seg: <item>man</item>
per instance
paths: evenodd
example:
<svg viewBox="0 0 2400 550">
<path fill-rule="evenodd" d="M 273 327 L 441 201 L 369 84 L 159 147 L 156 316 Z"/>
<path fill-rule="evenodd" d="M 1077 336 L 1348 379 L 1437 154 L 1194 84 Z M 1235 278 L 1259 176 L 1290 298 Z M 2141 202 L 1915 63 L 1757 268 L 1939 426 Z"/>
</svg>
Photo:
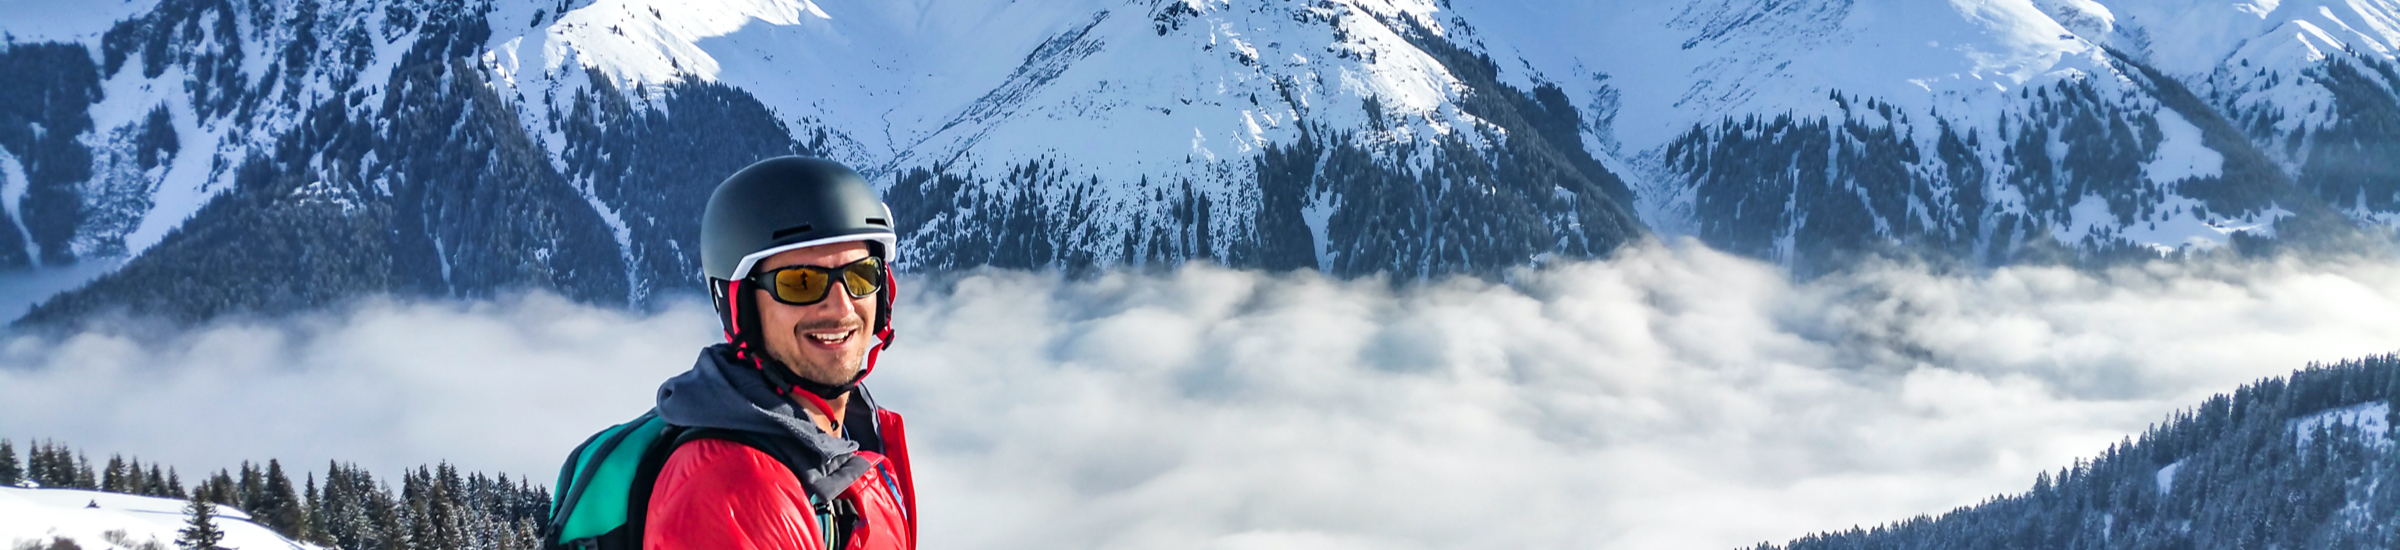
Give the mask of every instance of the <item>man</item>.
<svg viewBox="0 0 2400 550">
<path fill-rule="evenodd" d="M 878 407 L 859 383 L 873 370 L 877 356 L 889 342 L 894 279 L 888 267 L 897 241 L 889 212 L 857 172 L 822 158 L 782 157 L 753 164 L 720 183 L 707 205 L 702 228 L 702 263 L 728 343 L 708 347 L 692 369 L 665 382 L 658 391 L 657 412 L 669 424 L 690 428 L 676 443 L 651 487 L 642 542 L 649 549 L 911 549 L 915 540 L 915 503 L 901 416 Z"/>
</svg>

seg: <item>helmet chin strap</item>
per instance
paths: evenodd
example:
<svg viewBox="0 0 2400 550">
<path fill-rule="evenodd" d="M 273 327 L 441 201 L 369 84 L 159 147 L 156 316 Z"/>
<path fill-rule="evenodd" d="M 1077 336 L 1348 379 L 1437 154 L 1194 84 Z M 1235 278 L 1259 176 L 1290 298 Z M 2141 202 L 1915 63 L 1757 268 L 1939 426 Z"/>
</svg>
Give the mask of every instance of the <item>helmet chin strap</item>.
<svg viewBox="0 0 2400 550">
<path fill-rule="evenodd" d="M 740 305 L 752 298 L 741 290 L 741 281 L 729 281 L 727 302 L 732 329 L 727 332 L 728 342 L 736 347 L 736 358 L 748 360 L 765 375 L 776 393 L 795 397 L 824 414 L 838 427 L 844 416 L 833 409 L 829 401 L 853 392 L 867 376 L 874 371 L 882 351 L 891 343 L 894 333 L 889 320 L 890 298 L 895 289 L 896 278 L 886 269 L 886 284 L 882 296 L 878 298 L 878 327 L 874 335 L 878 341 L 868 352 L 864 366 L 848 380 L 840 384 L 827 384 L 799 376 L 779 361 L 751 349 L 755 340 L 763 347 L 763 335 L 746 329 L 755 319 L 755 310 L 744 316 Z"/>
<path fill-rule="evenodd" d="M 766 368 L 765 363 L 775 361 L 764 357 L 754 359 L 754 363 L 765 372 L 779 393 L 793 396 L 814 407 L 838 426 L 844 416 L 835 410 L 829 402 L 855 391 L 863 380 L 873 371 L 878 361 L 880 353 L 890 342 L 891 330 L 887 327 L 877 332 L 878 343 L 869 350 L 864 366 L 846 382 L 839 384 L 827 384 L 796 375 L 787 368 Z"/>
</svg>

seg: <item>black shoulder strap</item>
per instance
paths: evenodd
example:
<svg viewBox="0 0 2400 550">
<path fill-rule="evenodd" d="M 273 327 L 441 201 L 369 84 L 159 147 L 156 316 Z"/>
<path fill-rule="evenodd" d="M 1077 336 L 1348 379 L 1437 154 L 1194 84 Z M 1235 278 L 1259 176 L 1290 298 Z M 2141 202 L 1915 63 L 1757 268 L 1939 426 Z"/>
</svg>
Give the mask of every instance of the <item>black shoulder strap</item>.
<svg viewBox="0 0 2400 550">
<path fill-rule="evenodd" d="M 842 426 L 851 441 L 859 444 L 859 450 L 885 454 L 889 454 L 882 440 L 882 430 L 877 413 L 880 408 L 864 386 L 860 386 L 855 392 L 847 410 L 844 415 Z"/>
</svg>

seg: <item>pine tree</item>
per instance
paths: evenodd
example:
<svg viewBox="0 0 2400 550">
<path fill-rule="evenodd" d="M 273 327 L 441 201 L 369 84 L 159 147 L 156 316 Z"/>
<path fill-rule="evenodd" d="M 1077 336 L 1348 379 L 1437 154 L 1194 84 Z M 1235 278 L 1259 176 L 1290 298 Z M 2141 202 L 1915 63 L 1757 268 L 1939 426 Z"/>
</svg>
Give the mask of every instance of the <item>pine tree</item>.
<svg viewBox="0 0 2400 550">
<path fill-rule="evenodd" d="M 300 539 L 321 546 L 329 546 L 330 542 L 323 528 L 323 521 L 321 496 L 312 471 L 306 475 L 305 487 L 303 495 L 304 501 L 302 508 L 302 524 L 300 530 Z"/>
<path fill-rule="evenodd" d="M 126 460 L 122 491 L 129 494 L 146 495 L 145 490 L 148 484 L 147 473 L 137 456 Z"/>
<path fill-rule="evenodd" d="M 37 480 L 42 486 L 57 487 L 67 487 L 72 485 L 73 477 L 72 458 L 64 453 L 64 449 L 54 441 L 47 441 L 44 446 L 41 473 Z"/>
<path fill-rule="evenodd" d="M 23 472 L 12 444 L 7 439 L 0 439 L 0 486 L 16 486 L 22 481 Z"/>
<path fill-rule="evenodd" d="M 132 492 L 125 489 L 127 481 L 125 464 L 121 455 L 112 455 L 101 475 L 100 490 L 111 492 Z"/>
<path fill-rule="evenodd" d="M 204 482 L 206 498 L 214 502 L 231 506 L 240 507 L 238 488 L 230 472 L 222 469 Z"/>
<path fill-rule="evenodd" d="M 359 483 L 353 475 L 339 463 L 329 460 L 327 479 L 323 487 L 317 509 L 315 513 L 328 546 L 350 549 L 359 548 L 361 535 L 368 531 L 363 495 L 355 488 Z"/>
<path fill-rule="evenodd" d="M 76 468 L 73 454 L 64 446 L 52 440 L 50 447 L 49 479 L 45 480 L 46 485 L 61 487 L 71 487 L 75 484 Z"/>
<path fill-rule="evenodd" d="M 411 536 L 410 516 L 400 499 L 393 498 L 388 485 L 372 485 L 362 497 L 370 516 L 369 530 L 361 533 L 362 538 L 380 542 L 380 548 L 415 548 L 420 546 L 420 540 Z"/>
<path fill-rule="evenodd" d="M 74 478 L 72 487 L 90 490 L 99 488 L 99 481 L 97 473 L 88 457 L 79 452 L 75 456 Z"/>
<path fill-rule="evenodd" d="M 320 491 L 313 513 L 324 539 L 322 543 L 327 546 L 343 546 L 347 535 L 356 532 L 350 512 L 355 509 L 350 498 L 345 494 L 346 478 L 338 462 L 329 461 L 327 477 Z"/>
<path fill-rule="evenodd" d="M 258 521 L 281 534 L 293 538 L 300 538 L 304 512 L 300 507 L 299 497 L 277 460 L 271 458 L 251 510 Z"/>
<path fill-rule="evenodd" d="M 420 466 L 417 471 L 404 472 L 400 500 L 409 539 L 415 548 L 423 550 L 443 550 L 447 548 L 439 538 L 432 495 L 431 476 L 426 467 Z"/>
<path fill-rule="evenodd" d="M 261 509 L 264 498 L 264 476 L 254 464 L 244 461 L 241 465 L 238 484 L 234 498 L 233 504 L 246 511 L 256 511 Z"/>
<path fill-rule="evenodd" d="M 43 453 L 44 457 L 41 477 L 36 480 L 44 486 L 49 487 L 70 487 L 73 482 L 73 460 L 71 455 L 64 454 L 62 448 L 54 441 L 48 441 Z"/>
<path fill-rule="evenodd" d="M 166 496 L 176 498 L 185 498 L 187 494 L 178 474 L 171 466 L 167 471 L 166 494 L 161 496 Z"/>
<path fill-rule="evenodd" d="M 216 550 L 225 535 L 214 522 L 215 504 L 196 495 L 187 501 L 187 527 L 180 531 L 175 545 L 184 550 Z"/>
<path fill-rule="evenodd" d="M 35 441 L 30 443 L 24 480 L 35 486 L 51 486 L 55 484 L 54 471 L 52 467 L 53 458 L 49 443 L 45 441 Z"/>
<path fill-rule="evenodd" d="M 223 478 L 222 469 L 219 474 L 197 476 L 197 480 L 192 486 L 192 496 L 223 504 L 227 503 L 219 492 L 217 481 Z"/>
<path fill-rule="evenodd" d="M 170 491 L 167 487 L 167 480 L 158 464 L 152 464 L 147 473 L 143 494 L 151 496 L 166 497 L 176 497 L 179 491 Z"/>
</svg>

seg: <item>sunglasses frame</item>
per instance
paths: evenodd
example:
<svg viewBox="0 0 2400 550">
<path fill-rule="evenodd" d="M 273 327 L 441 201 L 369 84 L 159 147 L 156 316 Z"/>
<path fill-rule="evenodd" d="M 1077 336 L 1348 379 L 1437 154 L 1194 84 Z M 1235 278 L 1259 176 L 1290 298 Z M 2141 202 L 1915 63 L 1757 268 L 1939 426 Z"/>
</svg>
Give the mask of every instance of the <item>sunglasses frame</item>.
<svg viewBox="0 0 2400 550">
<path fill-rule="evenodd" d="M 765 291 L 775 302 L 795 306 L 805 306 L 817 304 L 832 296 L 832 286 L 838 284 L 842 286 L 844 294 L 853 299 L 865 298 L 880 292 L 887 286 L 889 266 L 883 264 L 879 257 L 869 256 L 833 268 L 810 265 L 792 265 L 752 274 L 743 279 L 758 288 Z M 828 281 L 824 290 L 815 298 L 804 302 L 788 300 L 778 291 L 773 279 L 778 273 L 796 270 L 815 271 L 827 277 Z M 875 268 L 873 289 L 860 294 L 844 277 L 845 272 L 862 263 L 872 263 Z"/>
</svg>

